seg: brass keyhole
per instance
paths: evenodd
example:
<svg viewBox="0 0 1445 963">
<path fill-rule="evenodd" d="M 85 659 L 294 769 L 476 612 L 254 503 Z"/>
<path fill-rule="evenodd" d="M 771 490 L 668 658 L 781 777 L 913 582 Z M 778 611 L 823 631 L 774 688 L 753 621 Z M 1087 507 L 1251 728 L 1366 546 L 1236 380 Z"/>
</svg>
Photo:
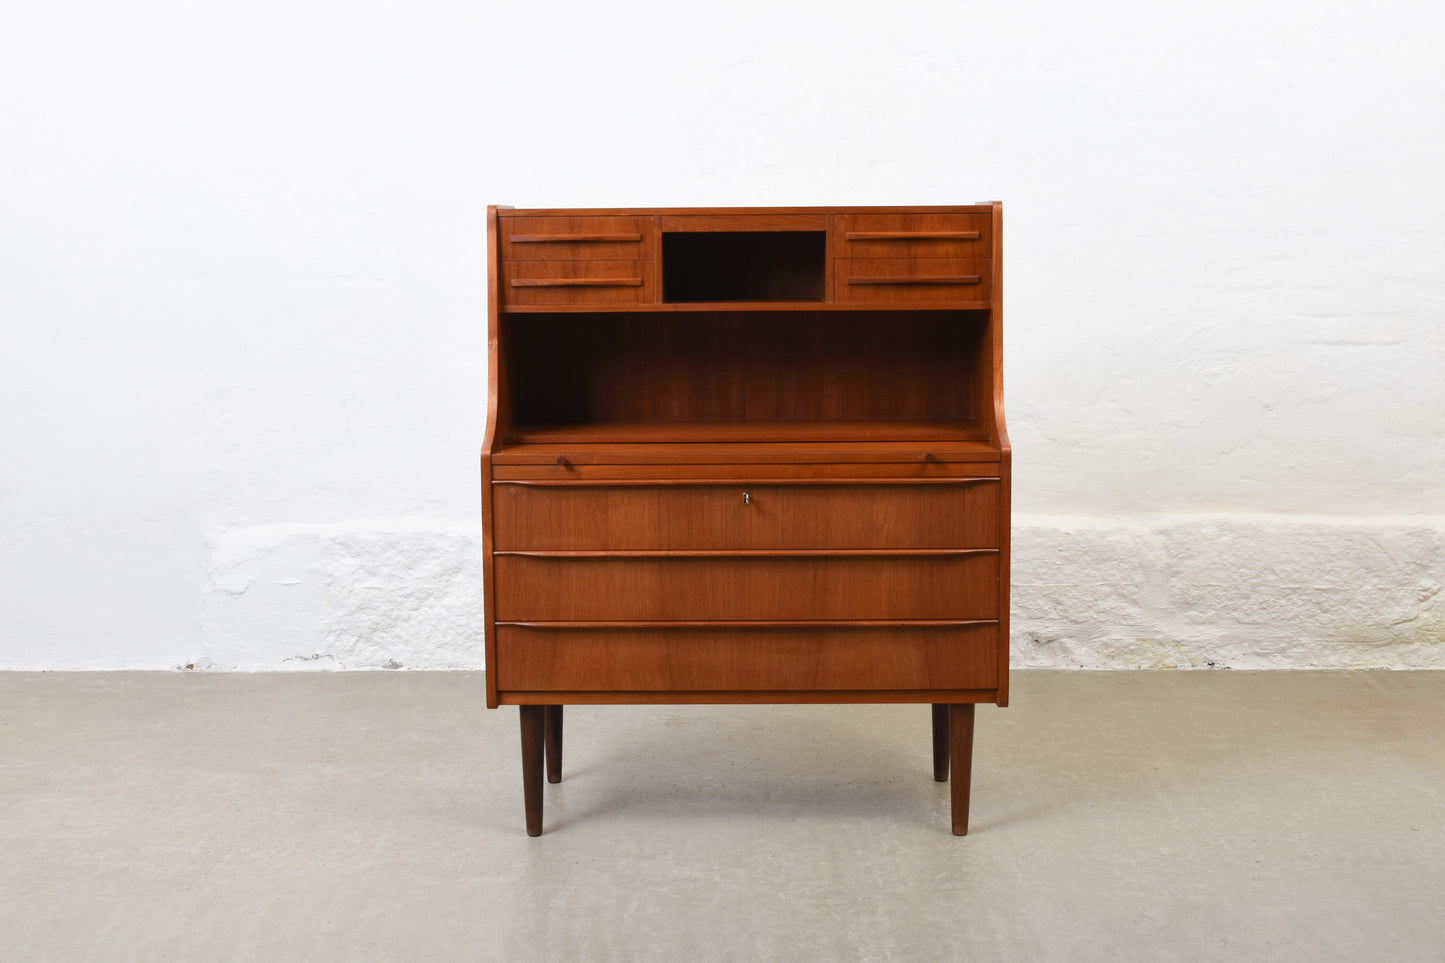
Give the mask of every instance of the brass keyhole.
<svg viewBox="0 0 1445 963">
<path fill-rule="evenodd" d="M 751 504 L 751 500 L 750 493 L 745 491 L 743 494 L 743 503 L 745 506 Z"/>
</svg>

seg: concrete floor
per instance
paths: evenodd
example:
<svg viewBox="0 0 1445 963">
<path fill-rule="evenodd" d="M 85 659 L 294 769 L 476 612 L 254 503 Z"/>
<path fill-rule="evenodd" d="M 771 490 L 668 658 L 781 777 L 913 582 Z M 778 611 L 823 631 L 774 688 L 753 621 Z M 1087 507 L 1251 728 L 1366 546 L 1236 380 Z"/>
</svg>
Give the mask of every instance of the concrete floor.
<svg viewBox="0 0 1445 963">
<path fill-rule="evenodd" d="M 1445 673 L 1018 673 L 1011 708 L 979 707 L 971 835 L 948 834 L 947 786 L 931 781 L 927 707 L 569 707 L 564 783 L 547 787 L 546 835 L 531 840 L 523 829 L 516 709 L 484 710 L 482 676 L 474 673 L 115 674 L 0 674 L 0 956 L 7 960 L 965 960 L 1439 960 L 1445 957 Z"/>
</svg>

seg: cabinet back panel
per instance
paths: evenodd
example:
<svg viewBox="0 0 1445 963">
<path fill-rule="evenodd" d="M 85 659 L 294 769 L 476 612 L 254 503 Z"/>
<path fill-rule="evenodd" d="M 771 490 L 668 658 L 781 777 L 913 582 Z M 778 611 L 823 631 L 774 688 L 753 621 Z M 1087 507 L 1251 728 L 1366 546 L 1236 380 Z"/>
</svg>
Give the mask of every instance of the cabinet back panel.
<svg viewBox="0 0 1445 963">
<path fill-rule="evenodd" d="M 987 325 L 987 312 L 903 310 L 806 314 L 780 312 L 516 315 L 502 317 L 513 424 L 531 426 L 660 423 L 874 422 L 887 421 L 957 424 L 975 418 L 973 380 Z"/>
</svg>

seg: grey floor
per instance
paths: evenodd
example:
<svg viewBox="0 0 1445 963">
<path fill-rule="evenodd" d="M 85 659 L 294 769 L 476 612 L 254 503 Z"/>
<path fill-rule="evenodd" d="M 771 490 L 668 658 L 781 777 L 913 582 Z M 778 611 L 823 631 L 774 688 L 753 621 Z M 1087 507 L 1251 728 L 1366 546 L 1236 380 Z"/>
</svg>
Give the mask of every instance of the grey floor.
<svg viewBox="0 0 1445 963">
<path fill-rule="evenodd" d="M 947 786 L 931 781 L 927 707 L 569 707 L 564 782 L 547 788 L 545 835 L 532 840 L 523 831 L 516 709 L 484 710 L 482 676 L 470 673 L 120 674 L 0 674 L 0 956 L 7 960 L 775 960 L 1439 960 L 1445 957 L 1445 673 L 1032 673 L 1015 673 L 1011 708 L 979 707 L 971 835 L 956 839 L 947 830 Z"/>
</svg>

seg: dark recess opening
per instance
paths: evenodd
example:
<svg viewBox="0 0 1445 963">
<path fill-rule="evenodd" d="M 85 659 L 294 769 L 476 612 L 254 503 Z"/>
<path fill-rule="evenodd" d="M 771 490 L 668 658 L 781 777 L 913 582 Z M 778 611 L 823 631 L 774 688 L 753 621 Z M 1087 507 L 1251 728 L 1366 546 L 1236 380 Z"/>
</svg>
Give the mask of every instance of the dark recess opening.
<svg viewBox="0 0 1445 963">
<path fill-rule="evenodd" d="M 824 301 L 825 292 L 826 233 L 821 231 L 773 231 L 765 232 L 663 232 L 662 239 L 663 301 L 668 302 L 786 301 Z"/>
</svg>

